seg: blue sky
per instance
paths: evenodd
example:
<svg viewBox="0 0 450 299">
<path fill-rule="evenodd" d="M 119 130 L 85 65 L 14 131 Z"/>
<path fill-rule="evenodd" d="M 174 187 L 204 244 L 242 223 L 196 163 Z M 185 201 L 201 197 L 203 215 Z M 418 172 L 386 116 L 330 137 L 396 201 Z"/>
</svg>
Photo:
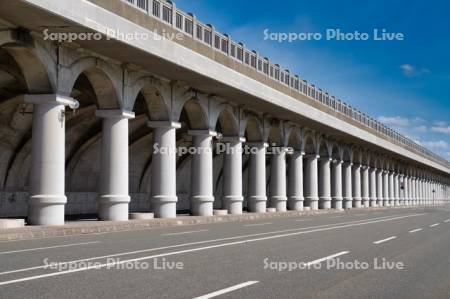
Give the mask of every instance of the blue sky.
<svg viewBox="0 0 450 299">
<path fill-rule="evenodd" d="M 432 1 L 354 1 L 344 0 L 340 1 L 268 0 L 263 1 L 249 0 L 245 1 L 193 0 L 176 0 L 176 5 L 185 11 L 194 13 L 201 22 L 213 24 L 219 32 L 227 33 L 235 40 L 244 42 L 247 47 L 253 49 L 326 91 L 365 112 L 450 160 L 450 19 L 448 15 L 450 2 L 442 0 Z M 321 33 L 323 38 L 319 40 L 285 42 L 263 39 L 266 28 L 269 33 L 289 32 L 298 33 Z M 345 33 L 368 32 L 371 37 L 366 41 L 339 41 L 326 39 L 326 30 L 338 28 Z M 374 28 L 405 34 L 404 41 L 373 41 Z"/>
</svg>

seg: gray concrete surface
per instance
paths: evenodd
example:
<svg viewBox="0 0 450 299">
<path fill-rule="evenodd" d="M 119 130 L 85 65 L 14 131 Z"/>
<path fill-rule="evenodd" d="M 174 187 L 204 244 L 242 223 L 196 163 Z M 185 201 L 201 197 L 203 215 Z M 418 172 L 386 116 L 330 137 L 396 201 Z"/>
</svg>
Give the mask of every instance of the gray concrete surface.
<svg viewBox="0 0 450 299">
<path fill-rule="evenodd" d="M 80 236 L 72 236 L 0 243 L 0 298 L 194 298 L 248 282 L 257 282 L 217 296 L 223 298 L 450 298 L 450 255 L 448 249 L 450 245 L 450 208 L 446 206 L 375 211 L 355 210 L 349 213 L 258 220 L 254 221 L 207 224 Z M 365 270 L 327 268 L 327 260 L 317 264 L 322 269 L 284 270 L 265 269 L 265 262 L 312 262 L 341 252 L 349 252 L 333 259 L 343 262 L 368 262 L 369 268 Z M 42 268 L 46 260 L 50 262 L 63 262 L 84 259 L 101 264 L 100 269 L 79 268 L 63 271 Z M 131 260 L 141 266 L 148 262 L 149 269 L 117 269 L 117 262 Z M 403 269 L 374 269 L 374 258 L 378 258 L 378 266 L 382 265 L 382 258 L 390 263 L 403 263 Z M 175 266 L 180 262 L 183 269 L 167 269 Z M 396 238 L 377 244 L 373 243 L 391 238 Z M 120 260 L 107 260 L 106 255 Z"/>
</svg>

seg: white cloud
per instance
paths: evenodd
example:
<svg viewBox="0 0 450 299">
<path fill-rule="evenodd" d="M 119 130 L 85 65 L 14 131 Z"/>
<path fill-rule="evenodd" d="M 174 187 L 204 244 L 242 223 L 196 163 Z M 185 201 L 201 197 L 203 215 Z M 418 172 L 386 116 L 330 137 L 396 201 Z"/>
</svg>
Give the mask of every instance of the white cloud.
<svg viewBox="0 0 450 299">
<path fill-rule="evenodd" d="M 430 129 L 434 132 L 445 134 L 450 134 L 450 126 L 435 126 Z"/>
<path fill-rule="evenodd" d="M 414 118 L 410 118 L 399 116 L 381 116 L 377 118 L 377 120 L 387 125 L 397 126 L 402 127 L 406 127 L 414 125 L 417 125 L 416 129 L 418 129 L 418 131 L 423 131 L 424 127 L 427 128 L 425 126 L 421 125 L 424 121 L 424 120 L 418 117 Z"/>
<path fill-rule="evenodd" d="M 421 126 L 414 127 L 413 130 L 420 133 L 425 133 L 429 130 L 428 129 L 425 125 L 419 125 Z"/>
<path fill-rule="evenodd" d="M 404 64 L 400 66 L 400 68 L 405 76 L 409 77 L 413 77 L 430 74 L 431 72 L 430 70 L 426 68 L 422 68 L 418 69 L 416 66 L 409 64 Z"/>
<path fill-rule="evenodd" d="M 404 126 L 409 126 L 410 124 L 410 120 L 407 118 L 406 118 L 399 116 L 387 117 L 389 116 L 381 116 L 377 119 L 381 122 L 387 125 Z"/>
<path fill-rule="evenodd" d="M 437 140 L 439 141 L 427 141 L 421 142 L 422 145 L 432 150 L 446 150 L 450 148 L 450 146 L 446 141 L 442 140 Z"/>
</svg>

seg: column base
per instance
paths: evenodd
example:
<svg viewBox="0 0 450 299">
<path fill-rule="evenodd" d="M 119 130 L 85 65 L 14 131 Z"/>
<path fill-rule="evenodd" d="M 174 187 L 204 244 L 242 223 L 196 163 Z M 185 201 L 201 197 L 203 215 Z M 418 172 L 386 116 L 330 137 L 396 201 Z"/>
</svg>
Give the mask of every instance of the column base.
<svg viewBox="0 0 450 299">
<path fill-rule="evenodd" d="M 213 214 L 213 207 L 214 197 L 212 196 L 193 196 L 190 198 L 191 206 L 191 214 L 194 216 L 212 216 Z"/>
<path fill-rule="evenodd" d="M 155 218 L 176 218 L 176 204 L 178 200 L 177 196 L 169 196 L 159 195 L 155 196 L 155 195 L 151 197 L 151 202 L 152 208 L 154 215 Z"/>
<path fill-rule="evenodd" d="M 223 196 L 222 199 L 222 208 L 227 210 L 229 215 L 230 214 L 242 214 L 243 210 L 243 197 L 241 196 Z"/>
<path fill-rule="evenodd" d="M 267 197 L 265 196 L 250 196 L 248 199 L 248 203 L 249 211 L 255 213 L 266 213 L 267 203 Z"/>
<path fill-rule="evenodd" d="M 276 208 L 277 212 L 285 212 L 287 209 L 287 197 L 281 196 L 271 196 L 270 199 L 271 207 Z"/>
<path fill-rule="evenodd" d="M 353 202 L 352 198 L 344 198 L 343 201 L 343 208 L 346 209 L 351 209 L 352 207 L 352 200 Z"/>
<path fill-rule="evenodd" d="M 28 222 L 32 225 L 64 225 L 65 205 L 67 201 L 66 196 L 54 195 L 33 195 L 29 197 L 28 206 Z"/>
<path fill-rule="evenodd" d="M 331 197 L 319 197 L 319 209 L 331 209 Z"/>
<path fill-rule="evenodd" d="M 377 200 L 373 198 L 371 200 L 370 198 L 369 205 L 371 207 L 376 207 L 377 205 Z"/>
<path fill-rule="evenodd" d="M 98 215 L 100 220 L 105 221 L 127 221 L 128 219 L 130 197 L 127 195 L 100 195 L 98 198 Z"/>
<path fill-rule="evenodd" d="M 302 197 L 295 196 L 292 196 L 288 197 L 288 209 L 290 210 L 299 211 L 303 211 L 304 207 L 304 198 Z"/>
<path fill-rule="evenodd" d="M 306 206 L 310 206 L 310 210 L 318 210 L 318 204 L 319 198 L 317 197 L 307 197 L 305 198 Z"/>
<path fill-rule="evenodd" d="M 389 207 L 389 200 L 383 200 L 383 204 L 382 202 L 383 206 L 387 207 L 388 205 Z"/>
<path fill-rule="evenodd" d="M 383 206 L 383 199 L 379 199 L 379 197 L 376 202 L 377 206 L 379 207 Z"/>
<path fill-rule="evenodd" d="M 361 208 L 362 199 L 360 198 L 353 198 L 353 202 L 352 204 L 354 208 Z"/>
<path fill-rule="evenodd" d="M 368 198 L 362 198 L 362 207 L 366 208 L 370 207 L 370 199 Z"/>
<path fill-rule="evenodd" d="M 342 210 L 343 208 L 343 198 L 341 197 L 333 197 L 332 200 L 331 204 L 332 208 L 338 210 Z"/>
<path fill-rule="evenodd" d="M 394 206 L 399 206 L 399 200 L 397 199 L 395 199 L 393 203 Z"/>
</svg>

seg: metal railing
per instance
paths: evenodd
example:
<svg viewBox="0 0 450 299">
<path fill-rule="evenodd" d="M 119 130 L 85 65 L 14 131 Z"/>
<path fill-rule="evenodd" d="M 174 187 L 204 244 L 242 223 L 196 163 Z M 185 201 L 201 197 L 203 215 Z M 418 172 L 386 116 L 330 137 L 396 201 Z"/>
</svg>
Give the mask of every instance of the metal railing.
<svg viewBox="0 0 450 299">
<path fill-rule="evenodd" d="M 244 44 L 233 41 L 228 35 L 217 32 L 213 26 L 209 24 L 204 24 L 197 20 L 195 16 L 177 9 L 174 3 L 163 0 L 122 0 L 142 11 L 150 16 L 162 21 L 188 36 L 207 45 L 213 49 L 253 69 L 267 77 L 278 82 L 303 95 L 321 103 L 326 106 L 389 138 L 394 140 L 450 168 L 450 162 L 415 142 L 409 139 L 375 119 L 334 97 L 295 75 L 291 74 L 288 69 L 283 69 L 280 65 L 273 63 L 267 58 L 260 55 L 255 51 L 247 49 Z"/>
</svg>

